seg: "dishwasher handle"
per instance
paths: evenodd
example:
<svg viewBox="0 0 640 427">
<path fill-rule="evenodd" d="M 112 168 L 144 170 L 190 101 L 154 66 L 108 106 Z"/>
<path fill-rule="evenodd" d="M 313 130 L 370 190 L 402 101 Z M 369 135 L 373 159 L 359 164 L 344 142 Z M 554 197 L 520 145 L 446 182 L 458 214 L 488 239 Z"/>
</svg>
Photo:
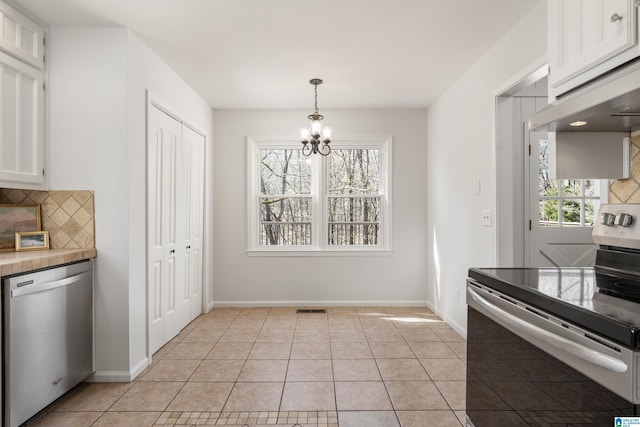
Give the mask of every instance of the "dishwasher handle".
<svg viewBox="0 0 640 427">
<path fill-rule="evenodd" d="M 621 373 L 626 372 L 628 368 L 627 364 L 620 360 L 597 351 L 593 349 L 557 335 L 544 329 L 534 325 L 512 314 L 505 311 L 484 298 L 471 288 L 467 288 L 468 293 L 474 301 L 495 316 L 513 327 L 523 334 L 528 335 L 543 341 L 559 350 L 569 353 L 581 359 L 614 372 Z"/>
<path fill-rule="evenodd" d="M 62 279 L 50 282 L 41 283 L 34 285 L 26 285 L 17 289 L 11 290 L 11 298 L 19 297 L 35 293 L 42 292 L 70 285 L 78 282 L 86 278 L 92 278 L 92 271 L 87 271 L 82 273 Z"/>
</svg>

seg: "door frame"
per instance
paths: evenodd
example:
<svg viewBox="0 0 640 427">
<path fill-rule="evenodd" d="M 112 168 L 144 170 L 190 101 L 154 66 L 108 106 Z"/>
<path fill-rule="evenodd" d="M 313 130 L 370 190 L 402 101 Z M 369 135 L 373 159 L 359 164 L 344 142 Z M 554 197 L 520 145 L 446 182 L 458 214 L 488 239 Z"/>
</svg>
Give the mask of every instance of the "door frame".
<svg viewBox="0 0 640 427">
<path fill-rule="evenodd" d="M 524 266 L 524 244 L 525 240 L 524 231 L 525 227 L 524 220 L 524 153 L 523 144 L 514 144 L 513 139 L 522 137 L 521 123 L 513 123 L 513 96 L 523 89 L 539 80 L 548 74 L 547 56 L 538 59 L 515 75 L 502 86 L 494 92 L 494 161 L 493 176 L 496 198 L 495 214 L 496 267 L 505 267 Z"/>
</svg>

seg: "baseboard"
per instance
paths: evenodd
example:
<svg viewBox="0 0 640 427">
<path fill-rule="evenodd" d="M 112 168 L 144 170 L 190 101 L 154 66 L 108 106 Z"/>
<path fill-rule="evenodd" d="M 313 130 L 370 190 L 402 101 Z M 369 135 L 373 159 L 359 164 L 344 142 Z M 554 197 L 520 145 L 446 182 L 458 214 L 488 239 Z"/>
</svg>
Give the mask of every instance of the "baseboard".
<svg viewBox="0 0 640 427">
<path fill-rule="evenodd" d="M 455 322 L 449 321 L 445 322 L 451 327 L 459 334 L 466 339 L 467 339 L 467 329 L 461 325 L 460 325 Z"/>
<path fill-rule="evenodd" d="M 84 381 L 91 383 L 114 382 L 131 382 L 143 371 L 148 367 L 149 363 L 148 358 L 144 358 L 129 371 L 97 371 Z"/>
<path fill-rule="evenodd" d="M 375 301 L 362 300 L 352 301 L 319 301 L 315 300 L 311 301 L 226 301 L 216 300 L 211 308 L 232 307 L 300 307 L 319 306 L 328 307 L 351 306 L 370 306 L 381 307 L 385 306 L 394 307 L 423 307 L 427 306 L 427 300 L 403 300 Z"/>
<path fill-rule="evenodd" d="M 458 333 L 466 339 L 467 333 L 466 328 L 446 318 L 442 313 L 432 302 L 428 301 L 425 306 L 431 310 L 439 317 L 448 325 L 452 328 Z"/>
</svg>

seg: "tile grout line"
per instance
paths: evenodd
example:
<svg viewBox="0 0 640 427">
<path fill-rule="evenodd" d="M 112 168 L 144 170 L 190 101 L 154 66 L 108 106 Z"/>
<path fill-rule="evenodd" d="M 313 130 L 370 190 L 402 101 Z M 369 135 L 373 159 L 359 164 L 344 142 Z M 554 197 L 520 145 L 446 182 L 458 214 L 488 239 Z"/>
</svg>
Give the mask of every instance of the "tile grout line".
<svg viewBox="0 0 640 427">
<path fill-rule="evenodd" d="M 179 414 L 170 418 L 173 420 L 181 420 L 186 423 L 195 414 L 202 418 L 204 413 L 206 417 L 214 416 L 218 420 L 222 414 L 224 408 L 228 402 L 232 392 L 238 381 L 240 373 L 249 359 L 252 351 L 256 348 L 256 344 L 260 342 L 260 334 L 265 331 L 266 323 L 273 311 L 273 308 L 269 308 L 269 312 L 260 319 L 248 317 L 245 320 L 261 321 L 260 325 L 256 335 L 251 339 L 249 351 L 245 357 L 243 357 L 243 362 L 234 381 L 232 381 L 233 385 L 220 411 L 213 411 L 209 412 L 205 411 L 168 411 L 167 409 L 175 400 L 180 392 L 193 377 L 198 369 L 204 362 L 215 346 L 219 344 L 222 336 L 232 328 L 235 321 L 241 317 L 242 310 L 235 313 L 232 319 L 228 320 L 224 319 L 225 326 L 219 330 L 223 330 L 215 340 L 205 342 L 211 343 L 211 347 L 208 352 L 199 359 L 197 364 L 178 390 L 165 407 L 156 420 L 155 423 L 168 414 Z M 399 423 L 398 411 L 393 403 L 389 390 L 380 369 L 379 360 L 384 358 L 376 357 L 373 351 L 372 343 L 377 341 L 370 341 L 370 337 L 366 332 L 367 329 L 376 329 L 376 322 L 367 323 L 370 327 L 366 329 L 363 320 L 367 320 L 355 310 L 354 315 L 357 320 L 358 329 L 363 333 L 366 343 L 376 367 L 378 375 L 385 388 L 386 395 L 391 405 L 391 410 L 393 410 L 396 418 Z M 331 313 L 327 313 L 326 318 L 326 322 L 322 325 L 327 327 L 328 341 L 327 343 L 331 365 L 331 372 L 333 384 L 335 411 L 336 422 L 339 422 L 338 415 L 338 404 L 336 382 L 335 358 L 334 357 L 335 353 L 332 339 L 333 335 L 332 330 L 339 329 L 339 326 L 331 327 Z M 290 342 L 286 341 L 289 345 L 286 370 L 285 371 L 283 385 L 280 396 L 277 414 L 279 415 L 284 412 L 282 406 L 284 399 L 284 393 L 291 364 L 293 352 L 293 346 L 295 343 L 295 334 L 296 330 L 304 331 L 303 326 L 310 326 L 298 323 L 298 318 L 296 315 L 296 320 L 293 331 L 294 335 Z M 412 359 L 417 360 L 420 364 L 421 368 L 425 371 L 431 383 L 435 385 L 442 399 L 446 402 L 450 412 L 456 416 L 456 420 L 459 422 L 456 412 L 442 393 L 441 389 L 436 385 L 434 380 L 420 360 L 417 356 L 416 351 L 409 345 L 410 341 L 401 333 L 397 323 L 393 321 L 392 326 L 394 327 L 389 329 L 399 333 L 401 338 L 400 342 L 408 346 L 413 356 Z M 180 340 L 173 343 L 173 346 L 158 360 L 163 360 L 168 361 L 181 359 L 166 359 L 166 357 L 178 345 L 191 343 L 190 341 L 185 343 L 185 339 L 192 333 L 198 330 L 199 326 L 203 326 L 207 315 L 203 315 L 200 320 L 191 327 L 187 327 L 179 334 Z M 118 397 L 112 403 L 105 411 L 101 411 L 100 415 L 92 424 L 96 424 L 125 396 L 127 392 L 125 392 Z M 442 337 L 434 332 L 437 338 L 452 352 L 454 357 L 445 359 L 459 360 L 466 364 L 463 358 L 448 345 L 448 341 L 443 341 Z M 286 411 L 289 418 L 295 413 L 295 419 L 300 419 L 301 414 L 308 411 Z M 152 371 L 148 371 L 138 379 L 133 381 L 132 388 L 136 383 L 145 382 L 141 380 Z M 329 425 L 334 426 L 331 423 L 331 415 L 327 413 Z M 308 341 L 304 340 L 299 343 L 315 343 L 315 340 Z M 248 411 L 252 414 L 258 414 L 263 411 Z M 309 359 L 308 357 L 300 360 L 318 360 L 314 358 Z M 267 340 L 265 343 L 280 342 Z M 390 315 L 394 314 L 385 311 L 384 314 Z M 433 332 L 433 328 L 428 325 L 428 329 Z M 235 414 L 239 415 L 243 412 L 234 412 Z M 384 411 L 382 410 L 375 410 L 369 412 Z M 379 342 L 384 342 L 387 340 L 383 339 Z M 166 380 L 172 383 L 176 381 Z M 322 411 L 311 411 L 312 412 L 324 412 Z M 302 329 L 297 329 L 299 325 Z M 349 381 L 359 381 L 356 379 Z M 252 323 L 248 321 L 247 325 Z M 284 425 L 278 423 L 275 425 Z M 158 425 L 166 425 L 164 424 L 155 424 Z M 196 340 L 194 343 L 200 342 Z M 228 343 L 233 343 L 233 340 Z M 376 339 L 374 335 L 373 339 Z"/>
</svg>

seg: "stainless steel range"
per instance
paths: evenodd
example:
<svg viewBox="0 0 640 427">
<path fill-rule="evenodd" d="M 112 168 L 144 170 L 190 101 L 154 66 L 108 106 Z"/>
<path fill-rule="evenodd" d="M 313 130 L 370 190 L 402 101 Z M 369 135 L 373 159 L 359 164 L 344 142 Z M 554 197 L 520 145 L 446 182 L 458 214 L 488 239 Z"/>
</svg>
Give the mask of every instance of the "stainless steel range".
<svg viewBox="0 0 640 427">
<path fill-rule="evenodd" d="M 467 425 L 478 427 L 544 425 L 592 425 L 613 426 L 615 417 L 640 416 L 640 204 L 602 205 L 593 232 L 594 241 L 599 245 L 596 264 L 593 268 L 508 268 L 470 269 L 467 287 L 468 314 L 467 357 Z"/>
</svg>

